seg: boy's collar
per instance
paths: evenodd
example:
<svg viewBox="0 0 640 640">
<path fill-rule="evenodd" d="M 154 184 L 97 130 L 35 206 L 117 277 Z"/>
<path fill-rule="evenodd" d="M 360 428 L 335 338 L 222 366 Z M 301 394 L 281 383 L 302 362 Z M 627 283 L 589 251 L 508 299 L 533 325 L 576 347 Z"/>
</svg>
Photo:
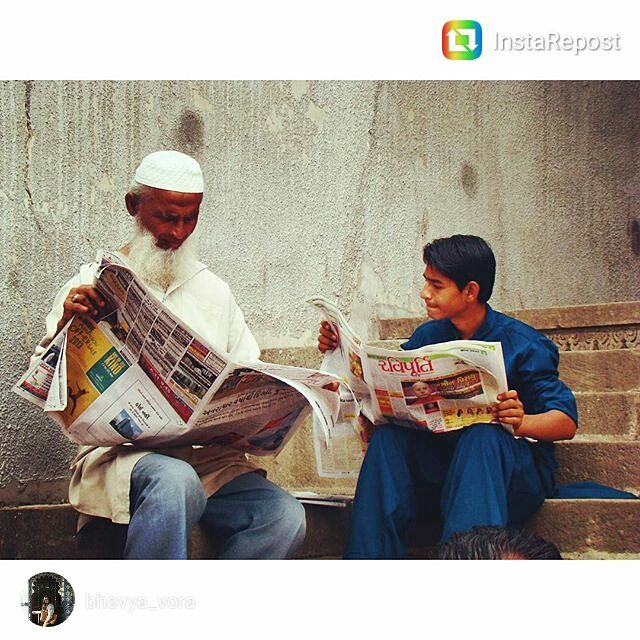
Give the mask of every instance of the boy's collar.
<svg viewBox="0 0 640 640">
<path fill-rule="evenodd" d="M 477 340 L 485 340 L 486 338 L 491 332 L 495 323 L 495 319 L 496 317 L 495 312 L 488 303 L 484 303 L 486 304 L 486 314 L 483 322 L 477 330 L 470 339 Z"/>
<path fill-rule="evenodd" d="M 476 331 L 469 339 L 472 340 L 485 340 L 486 338 L 491 332 L 495 323 L 496 313 L 487 302 L 486 304 L 486 313 L 483 321 Z M 451 321 L 448 318 L 447 321 L 450 325 L 453 331 L 458 335 L 458 339 L 461 339 L 459 331 Z"/>
</svg>

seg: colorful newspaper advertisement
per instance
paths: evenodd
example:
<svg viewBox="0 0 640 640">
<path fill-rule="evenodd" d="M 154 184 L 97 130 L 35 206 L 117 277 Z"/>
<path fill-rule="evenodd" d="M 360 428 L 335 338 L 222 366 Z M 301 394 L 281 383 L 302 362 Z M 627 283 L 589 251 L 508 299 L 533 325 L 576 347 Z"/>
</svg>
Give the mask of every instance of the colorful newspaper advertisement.
<svg viewBox="0 0 640 640">
<path fill-rule="evenodd" d="M 314 426 L 314 442 L 319 475 L 332 477 L 356 474 L 368 439 L 367 424 L 362 415 L 375 426 L 387 423 L 439 433 L 449 432 L 478 423 L 492 422 L 491 405 L 495 403 L 499 393 L 507 391 L 507 382 L 501 343 L 495 342 L 460 340 L 430 345 L 412 351 L 392 350 L 362 343 L 350 328 L 347 321 L 334 304 L 321 297 L 308 300 L 333 327 L 339 338 L 339 347 L 327 354 L 321 368 L 341 377 L 341 410 L 339 420 L 328 428 L 332 430 L 327 434 L 319 424 Z"/>
<path fill-rule="evenodd" d="M 43 409 L 62 409 L 66 404 L 66 397 L 62 399 L 63 391 L 66 387 L 65 374 L 65 367 L 61 367 L 60 363 L 63 358 L 66 339 L 66 334 L 61 331 L 49 345 L 36 364 L 25 373 L 13 389 L 19 395 L 27 399 Z"/>
<path fill-rule="evenodd" d="M 15 385 L 14 391 L 43 408 L 61 427 L 68 438 L 80 444 L 111 445 L 126 443 L 155 447 L 191 444 L 201 445 L 216 444 L 231 446 L 255 455 L 274 455 L 279 453 L 312 409 L 324 431 L 329 429 L 338 416 L 339 395 L 324 388 L 335 376 L 314 370 L 260 362 L 236 362 L 214 349 L 166 308 L 134 275 L 116 254 L 99 253 L 100 265 L 96 286 L 106 303 L 102 315 L 94 320 L 86 316 L 76 316 L 60 331 L 39 360 Z"/>
</svg>

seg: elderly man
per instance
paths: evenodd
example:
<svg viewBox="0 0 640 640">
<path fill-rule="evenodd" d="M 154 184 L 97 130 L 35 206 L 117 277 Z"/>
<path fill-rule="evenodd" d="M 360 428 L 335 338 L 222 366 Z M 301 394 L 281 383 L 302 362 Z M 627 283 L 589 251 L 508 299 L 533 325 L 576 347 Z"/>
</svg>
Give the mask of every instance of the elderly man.
<svg viewBox="0 0 640 640">
<path fill-rule="evenodd" d="M 219 558 L 289 558 L 305 537 L 304 508 L 291 496 L 265 478 L 265 474 L 250 463 L 243 452 L 220 446 L 163 448 L 154 452 L 123 445 L 107 447 L 82 446 L 73 463 L 69 496 L 71 504 L 81 513 L 79 527 L 91 516 L 105 517 L 117 523 L 129 523 L 124 558 L 138 559 L 187 558 L 187 537 L 198 521 L 220 541 Z M 260 351 L 228 286 L 195 257 L 192 234 L 196 226 L 203 195 L 203 178 L 199 162 L 177 151 L 159 151 L 146 156 L 136 170 L 134 183 L 124 200 L 134 223 L 131 241 L 119 250 L 119 255 L 164 305 L 217 349 L 227 352 L 232 358 L 248 361 L 258 359 Z M 56 333 L 76 314 L 96 315 L 104 303 L 94 286 L 98 264 L 83 265 L 78 274 L 63 286 L 46 321 L 47 332 L 33 356 L 41 355 Z"/>
</svg>

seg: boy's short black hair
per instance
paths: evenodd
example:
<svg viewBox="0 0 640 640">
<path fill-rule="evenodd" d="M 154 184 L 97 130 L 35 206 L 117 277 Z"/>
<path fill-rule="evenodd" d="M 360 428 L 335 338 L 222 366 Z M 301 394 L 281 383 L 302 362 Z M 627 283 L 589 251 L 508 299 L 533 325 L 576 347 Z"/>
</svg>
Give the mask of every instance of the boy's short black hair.
<svg viewBox="0 0 640 640">
<path fill-rule="evenodd" d="M 448 543 L 440 545 L 438 549 L 438 559 L 449 560 L 500 560 L 504 559 L 551 560 L 559 560 L 563 558 L 555 545 L 532 533 L 523 529 L 510 529 L 486 526 L 481 527 L 475 526 L 471 532 L 454 533 Z"/>
<path fill-rule="evenodd" d="M 469 281 L 476 281 L 480 287 L 478 301 L 483 303 L 489 300 L 494 286 L 496 265 L 494 253 L 486 241 L 477 236 L 467 235 L 454 235 L 450 237 L 437 239 L 425 245 L 423 249 L 423 260 L 426 265 L 436 269 L 445 276 L 453 280 L 461 292 Z"/>
</svg>

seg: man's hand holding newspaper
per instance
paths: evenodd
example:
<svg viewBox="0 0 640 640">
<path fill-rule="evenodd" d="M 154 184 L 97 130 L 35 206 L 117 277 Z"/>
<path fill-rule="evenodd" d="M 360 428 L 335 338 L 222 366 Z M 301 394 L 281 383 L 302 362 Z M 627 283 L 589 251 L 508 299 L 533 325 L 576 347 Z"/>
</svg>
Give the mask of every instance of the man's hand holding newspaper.
<svg viewBox="0 0 640 640">
<path fill-rule="evenodd" d="M 58 323 L 56 332 L 60 332 L 64 327 L 75 315 L 82 314 L 95 318 L 100 315 L 106 303 L 95 286 L 91 285 L 80 285 L 70 290 L 63 304 L 63 314 Z"/>
</svg>

